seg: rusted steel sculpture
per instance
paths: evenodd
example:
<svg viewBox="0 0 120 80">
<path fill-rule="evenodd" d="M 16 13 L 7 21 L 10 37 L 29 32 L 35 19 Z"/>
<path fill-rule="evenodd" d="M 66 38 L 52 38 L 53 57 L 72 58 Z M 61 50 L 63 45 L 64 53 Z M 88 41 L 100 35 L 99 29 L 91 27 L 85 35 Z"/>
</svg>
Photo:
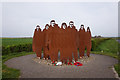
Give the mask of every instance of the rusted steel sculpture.
<svg viewBox="0 0 120 80">
<path fill-rule="evenodd" d="M 91 46 L 91 32 L 89 26 L 85 32 L 84 25 L 80 25 L 82 26 L 80 28 L 78 32 L 74 25 L 74 22 L 72 21 L 69 22 L 69 26 L 68 27 L 66 23 L 62 23 L 61 28 L 55 23 L 55 20 L 53 20 L 50 22 L 50 26 L 49 24 L 46 24 L 44 29 L 42 30 L 44 31 L 41 31 L 40 26 L 37 25 L 37 26 L 34 32 L 33 41 L 33 51 L 36 53 L 37 57 L 41 58 L 42 48 L 43 50 L 45 60 L 46 58 L 47 60 L 50 56 L 50 59 L 53 61 L 57 61 L 58 59 L 58 51 L 60 51 L 60 60 L 63 62 L 67 63 L 67 61 L 71 62 L 74 57 L 75 62 L 76 61 L 78 60 L 78 47 L 79 49 L 79 54 L 81 59 L 84 55 L 85 47 L 87 50 L 87 54 L 88 58 L 90 56 Z"/>
<path fill-rule="evenodd" d="M 41 57 L 42 48 L 43 44 L 43 40 L 42 35 L 43 37 L 42 32 L 39 25 L 37 25 L 34 33 L 33 40 L 33 51 L 36 53 L 37 57 Z"/>
<path fill-rule="evenodd" d="M 90 56 L 91 46 L 92 45 L 91 42 L 91 32 L 89 27 L 87 27 L 87 31 L 85 35 L 85 45 L 87 49 L 87 56 L 89 57 Z"/>
<path fill-rule="evenodd" d="M 49 53 L 48 55 L 49 51 L 49 42 L 47 41 L 48 35 L 49 24 L 46 24 L 44 29 L 43 30 L 43 41 L 44 39 L 43 46 L 44 44 L 43 48 L 44 56 L 45 60 L 47 58 L 49 58 Z"/>
<path fill-rule="evenodd" d="M 79 52 L 80 58 L 84 56 L 85 46 L 85 36 L 88 36 L 86 35 L 85 34 L 84 24 L 83 26 L 82 24 L 79 30 Z"/>
</svg>

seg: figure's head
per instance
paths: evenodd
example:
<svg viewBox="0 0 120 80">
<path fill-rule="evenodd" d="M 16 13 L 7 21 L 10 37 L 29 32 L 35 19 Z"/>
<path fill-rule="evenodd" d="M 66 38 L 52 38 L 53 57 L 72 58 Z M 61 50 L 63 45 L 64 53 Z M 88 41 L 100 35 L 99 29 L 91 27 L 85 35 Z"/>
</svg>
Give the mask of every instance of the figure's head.
<svg viewBox="0 0 120 80">
<path fill-rule="evenodd" d="M 51 20 L 50 24 L 53 28 L 55 24 L 55 20 Z"/>
<path fill-rule="evenodd" d="M 90 31 L 90 29 L 91 28 L 87 27 L 87 31 Z"/>
<path fill-rule="evenodd" d="M 66 23 L 62 23 L 61 28 L 66 29 L 67 28 L 67 24 Z"/>
<path fill-rule="evenodd" d="M 38 32 L 38 29 L 40 29 L 40 26 L 38 25 L 37 24 L 36 28 Z"/>
<path fill-rule="evenodd" d="M 74 22 L 72 21 L 71 22 L 70 20 L 69 25 L 71 29 L 74 25 Z"/>
<path fill-rule="evenodd" d="M 84 27 L 83 23 L 82 25 L 81 23 L 81 29 L 85 28 Z"/>
<path fill-rule="evenodd" d="M 38 26 L 37 24 L 36 28 L 40 28 L 39 24 Z"/>
<path fill-rule="evenodd" d="M 46 31 L 49 27 L 49 24 L 46 24 L 45 27 Z"/>
</svg>

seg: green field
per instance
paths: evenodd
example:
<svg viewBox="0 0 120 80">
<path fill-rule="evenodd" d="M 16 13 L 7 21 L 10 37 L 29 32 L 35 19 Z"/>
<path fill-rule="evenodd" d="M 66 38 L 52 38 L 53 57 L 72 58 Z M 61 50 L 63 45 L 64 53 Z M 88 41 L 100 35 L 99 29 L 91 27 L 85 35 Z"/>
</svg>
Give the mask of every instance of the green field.
<svg viewBox="0 0 120 80">
<path fill-rule="evenodd" d="M 32 38 L 2 38 L 2 46 L 14 45 L 23 44 L 30 44 L 28 43 L 32 44 Z"/>
</svg>

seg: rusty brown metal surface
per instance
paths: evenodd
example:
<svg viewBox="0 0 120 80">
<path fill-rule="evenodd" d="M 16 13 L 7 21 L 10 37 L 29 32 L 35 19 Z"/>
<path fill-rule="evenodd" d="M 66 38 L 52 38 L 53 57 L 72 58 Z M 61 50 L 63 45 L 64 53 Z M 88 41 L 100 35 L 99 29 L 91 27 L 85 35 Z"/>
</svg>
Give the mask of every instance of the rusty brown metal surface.
<svg viewBox="0 0 120 80">
<path fill-rule="evenodd" d="M 40 26 L 37 25 L 34 33 L 33 40 L 33 51 L 36 53 L 37 57 L 41 57 L 42 48 L 43 44 L 43 40 L 42 36 L 43 36 L 41 31 Z"/>
<path fill-rule="evenodd" d="M 82 24 L 79 30 L 79 53 L 80 57 L 83 57 L 84 56 L 85 46 L 85 40 L 86 34 L 85 36 L 86 32 L 85 34 L 84 24 L 83 26 Z"/>
<path fill-rule="evenodd" d="M 83 57 L 84 56 L 85 48 L 87 49 L 87 54 L 88 58 L 90 56 L 91 46 L 91 32 L 89 27 L 87 27 L 87 31 L 85 31 L 84 25 L 80 25 L 82 26 L 80 28 L 78 32 L 74 25 L 74 22 L 72 21 L 69 22 L 69 26 L 68 27 L 66 23 L 62 23 L 61 28 L 55 23 L 55 20 L 53 20 L 50 22 L 50 26 L 49 24 L 46 24 L 44 29 L 42 30 L 44 31 L 41 31 L 40 26 L 37 25 L 36 30 L 35 28 L 33 39 L 33 43 L 32 47 L 34 52 L 36 53 L 37 57 L 41 57 L 42 49 L 43 48 L 44 59 L 45 58 L 49 58 L 49 56 L 52 61 L 57 61 L 58 59 L 58 51 L 60 51 L 60 60 L 63 62 L 67 63 L 67 61 L 71 62 L 74 57 L 75 62 L 76 61 L 78 60 L 78 47 L 79 49 L 79 53 L 80 57 Z"/>
</svg>

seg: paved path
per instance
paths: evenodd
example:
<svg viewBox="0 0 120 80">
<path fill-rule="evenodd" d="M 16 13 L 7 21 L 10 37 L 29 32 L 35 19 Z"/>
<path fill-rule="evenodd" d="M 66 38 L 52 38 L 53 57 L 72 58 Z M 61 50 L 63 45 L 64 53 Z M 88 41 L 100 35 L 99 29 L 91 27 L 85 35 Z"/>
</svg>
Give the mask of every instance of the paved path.
<svg viewBox="0 0 120 80">
<path fill-rule="evenodd" d="M 95 58 L 93 59 L 88 62 L 89 63 L 83 64 L 84 65 L 79 67 L 73 66 L 52 66 L 45 64 L 40 64 L 34 61 L 33 58 L 37 57 L 34 55 L 36 54 L 30 54 L 32 55 L 20 56 L 22 57 L 13 58 L 5 62 L 5 63 L 8 67 L 17 68 L 15 69 L 20 69 L 21 71 L 21 76 L 19 77 L 24 78 L 115 78 L 115 76 L 113 70 L 111 69 L 111 65 L 112 66 L 118 62 L 117 60 L 113 58 L 108 56 L 92 54 L 91 56 Z"/>
</svg>

